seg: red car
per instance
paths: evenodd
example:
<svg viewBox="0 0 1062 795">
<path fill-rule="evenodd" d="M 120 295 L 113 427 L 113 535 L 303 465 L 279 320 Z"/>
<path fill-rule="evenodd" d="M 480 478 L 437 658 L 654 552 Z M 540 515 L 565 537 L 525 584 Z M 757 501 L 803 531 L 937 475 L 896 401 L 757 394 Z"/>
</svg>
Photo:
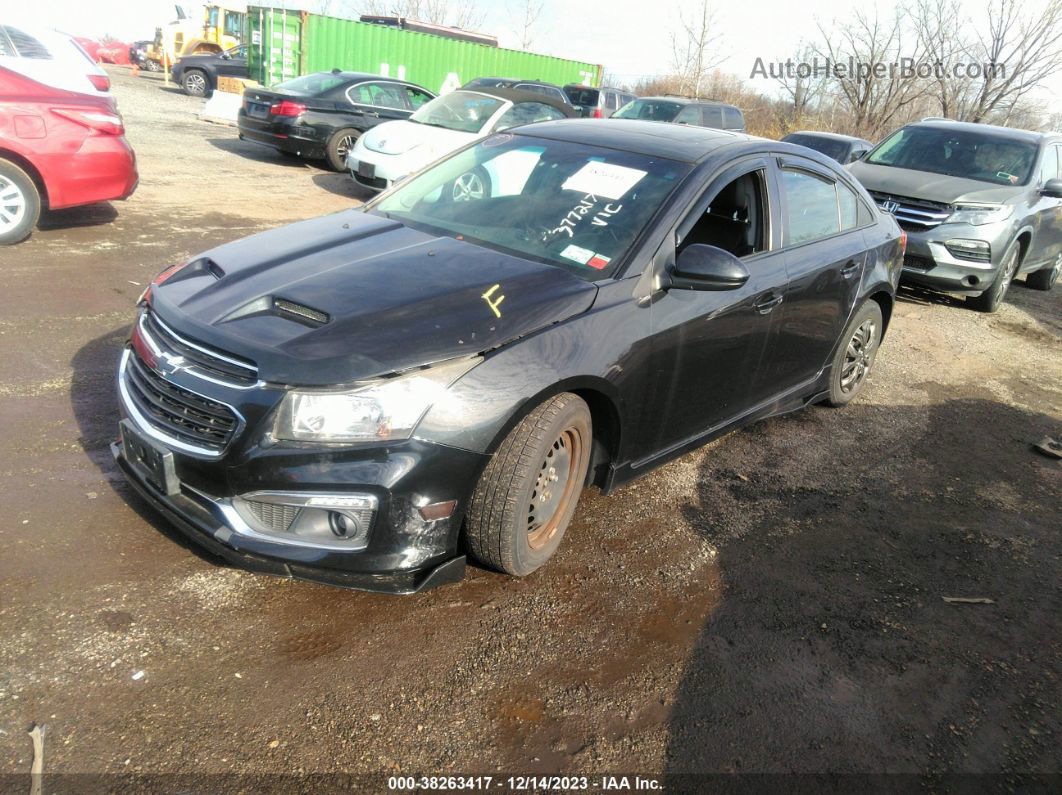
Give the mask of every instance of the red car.
<svg viewBox="0 0 1062 795">
<path fill-rule="evenodd" d="M 108 89 L 109 79 L 68 36 L 66 43 L 82 56 L 81 60 L 57 49 L 65 46 L 60 38 L 35 37 L 23 31 L 0 25 L 0 245 L 17 243 L 32 233 L 43 207 L 53 210 L 111 200 L 125 199 L 134 192 L 138 181 L 135 154 L 124 136 L 124 125 Z M 88 90 L 72 90 L 66 86 L 81 87 L 74 79 L 84 82 Z M 21 59 L 17 57 L 20 51 L 32 53 Z M 63 79 L 51 79 L 49 74 L 61 74 Z"/>
</svg>

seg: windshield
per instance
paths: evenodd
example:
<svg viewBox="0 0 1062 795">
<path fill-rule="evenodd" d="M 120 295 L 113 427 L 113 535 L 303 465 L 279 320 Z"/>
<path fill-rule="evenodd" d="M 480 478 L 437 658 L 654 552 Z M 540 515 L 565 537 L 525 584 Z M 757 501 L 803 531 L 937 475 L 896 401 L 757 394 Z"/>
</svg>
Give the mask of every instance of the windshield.
<svg viewBox="0 0 1062 795">
<path fill-rule="evenodd" d="M 437 234 L 452 236 L 529 259 L 562 267 L 590 281 L 608 276 L 640 232 L 691 168 L 690 164 L 609 149 L 502 132 L 461 151 L 397 187 L 368 206 L 368 210 Z"/>
<path fill-rule="evenodd" d="M 924 171 L 1004 185 L 1025 184 L 1028 180 L 1038 151 L 1034 144 L 974 132 L 922 127 L 907 127 L 898 131 L 881 143 L 864 159 L 867 163 Z"/>
<path fill-rule="evenodd" d="M 576 106 L 593 107 L 597 107 L 599 96 L 599 90 L 594 88 L 565 87 L 564 90 L 572 104 Z"/>
<path fill-rule="evenodd" d="M 485 95 L 459 91 L 456 91 L 436 98 L 422 106 L 410 117 L 411 121 L 463 132 L 479 133 L 485 124 L 504 104 L 503 100 Z"/>
<path fill-rule="evenodd" d="M 613 114 L 612 118 L 638 119 L 668 122 L 672 120 L 685 105 L 676 102 L 657 100 L 636 99 L 618 110 Z"/>
<path fill-rule="evenodd" d="M 311 97 L 318 96 L 347 81 L 350 79 L 331 73 L 317 73 L 299 77 L 277 84 L 273 90 L 293 95 Z"/>
<path fill-rule="evenodd" d="M 782 139 L 783 141 L 808 147 L 840 162 L 844 162 L 849 152 L 849 144 L 844 141 L 809 135 L 791 134 Z"/>
</svg>

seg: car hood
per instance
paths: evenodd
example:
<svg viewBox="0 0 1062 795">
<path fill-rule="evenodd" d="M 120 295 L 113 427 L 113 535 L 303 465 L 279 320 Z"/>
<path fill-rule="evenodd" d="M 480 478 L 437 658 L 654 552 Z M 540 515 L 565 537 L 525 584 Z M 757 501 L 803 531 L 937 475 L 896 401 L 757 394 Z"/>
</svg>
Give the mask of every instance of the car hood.
<svg viewBox="0 0 1062 795">
<path fill-rule="evenodd" d="M 856 162 L 849 165 L 849 170 L 868 190 L 948 204 L 971 202 L 1002 203 L 1014 197 L 1021 187 L 995 185 L 977 180 L 887 166 L 875 165 L 864 162 Z"/>
<path fill-rule="evenodd" d="M 274 229 L 206 252 L 152 290 L 151 305 L 161 318 L 181 335 L 256 362 L 262 380 L 293 385 L 344 384 L 494 348 L 591 308 L 597 287 L 558 267 L 536 263 L 449 237 L 438 237 L 357 209 Z M 320 326 L 298 322 L 275 308 L 277 298 L 329 316 Z"/>
<path fill-rule="evenodd" d="M 458 148 L 477 138 L 477 134 L 447 129 L 405 120 L 379 124 L 364 134 L 359 141 L 370 151 L 390 155 L 403 154 L 419 146 L 439 155 Z"/>
</svg>

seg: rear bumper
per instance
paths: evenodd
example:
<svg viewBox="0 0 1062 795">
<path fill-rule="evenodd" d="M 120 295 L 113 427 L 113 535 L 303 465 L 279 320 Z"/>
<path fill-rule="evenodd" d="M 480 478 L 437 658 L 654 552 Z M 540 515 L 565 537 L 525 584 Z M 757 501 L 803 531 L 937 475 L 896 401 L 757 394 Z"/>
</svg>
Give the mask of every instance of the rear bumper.
<svg viewBox="0 0 1062 795">
<path fill-rule="evenodd" d="M 323 143 L 315 138 L 298 134 L 294 127 L 286 126 L 280 131 L 272 129 L 272 125 L 262 126 L 249 121 L 246 117 L 245 109 L 241 108 L 238 113 L 237 120 L 239 138 L 272 147 L 279 151 L 298 155 L 303 158 L 314 159 L 320 159 L 324 157 L 325 152 Z"/>
<path fill-rule="evenodd" d="M 139 179 L 134 152 L 123 136 L 96 135 L 87 137 L 78 152 L 61 156 L 61 161 L 41 170 L 47 189 L 50 209 L 60 209 L 106 201 L 127 199 L 135 190 Z"/>
</svg>

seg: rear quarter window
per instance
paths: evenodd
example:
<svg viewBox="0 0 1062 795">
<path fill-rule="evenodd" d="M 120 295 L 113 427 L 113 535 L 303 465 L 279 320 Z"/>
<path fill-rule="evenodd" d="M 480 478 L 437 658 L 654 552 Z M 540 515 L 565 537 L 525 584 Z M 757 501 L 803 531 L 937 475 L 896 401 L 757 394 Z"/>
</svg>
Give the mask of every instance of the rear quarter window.
<svg viewBox="0 0 1062 795">
<path fill-rule="evenodd" d="M 744 126 L 744 122 L 741 112 L 734 108 L 723 108 L 724 120 L 724 124 L 727 129 L 742 129 Z"/>
<path fill-rule="evenodd" d="M 0 54 L 33 59 L 49 59 L 53 57 L 45 45 L 34 37 L 17 28 L 10 26 L 4 26 L 0 29 L 6 35 L 0 36 Z M 5 45 L 8 51 L 4 53 Z"/>
</svg>

